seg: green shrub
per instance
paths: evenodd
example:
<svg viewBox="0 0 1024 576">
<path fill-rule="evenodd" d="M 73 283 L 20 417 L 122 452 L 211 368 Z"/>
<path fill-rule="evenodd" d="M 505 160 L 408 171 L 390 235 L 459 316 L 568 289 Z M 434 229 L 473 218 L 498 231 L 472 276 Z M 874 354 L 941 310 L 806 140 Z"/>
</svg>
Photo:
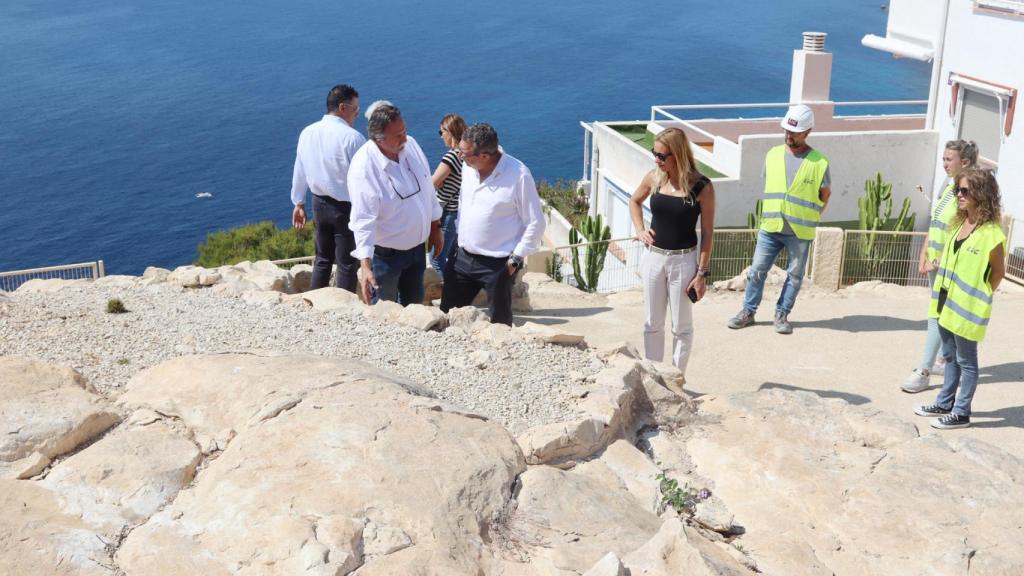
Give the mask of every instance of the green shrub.
<svg viewBox="0 0 1024 576">
<path fill-rule="evenodd" d="M 314 231 L 311 225 L 300 231 L 291 228 L 279 229 L 272 222 L 265 221 L 208 234 L 206 241 L 198 245 L 198 258 L 194 261 L 195 265 L 210 268 L 238 263 L 242 261 L 275 260 L 313 255 L 315 250 L 314 243 Z"/>
<path fill-rule="evenodd" d="M 123 302 L 117 298 L 109 299 L 106 305 L 106 313 L 117 314 L 126 313 L 127 310 Z"/>
<path fill-rule="evenodd" d="M 538 182 L 537 187 L 539 196 L 547 203 L 549 207 L 557 211 L 570 222 L 574 228 L 578 227 L 583 218 L 589 213 L 589 200 L 586 193 L 581 189 L 575 181 L 559 179 L 553 184 L 543 180 Z"/>
</svg>

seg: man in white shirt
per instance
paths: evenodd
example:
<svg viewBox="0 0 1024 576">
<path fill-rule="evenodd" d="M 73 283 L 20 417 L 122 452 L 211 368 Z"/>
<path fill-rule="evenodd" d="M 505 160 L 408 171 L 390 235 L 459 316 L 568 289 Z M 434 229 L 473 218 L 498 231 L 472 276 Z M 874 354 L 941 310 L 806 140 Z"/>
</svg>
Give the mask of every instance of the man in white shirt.
<svg viewBox="0 0 1024 576">
<path fill-rule="evenodd" d="M 443 245 L 440 223 L 441 211 L 431 179 L 431 169 L 424 154 L 414 138 L 407 136 L 406 125 L 398 108 L 392 105 L 381 104 L 376 106 L 368 121 L 368 140 L 353 157 L 348 176 L 348 186 L 352 199 L 352 211 L 350 225 L 355 237 L 355 247 L 351 255 L 360 260 L 359 294 L 365 302 L 372 303 L 380 299 L 398 302 L 403 305 L 422 302 L 424 295 L 423 283 L 426 259 L 424 242 L 428 240 L 436 258 Z"/>
<path fill-rule="evenodd" d="M 338 264 L 336 287 L 356 292 L 358 262 L 350 255 L 355 246 L 354 238 L 349 226 L 351 206 L 347 177 L 351 158 L 366 141 L 362 135 L 352 128 L 359 111 L 358 93 L 350 86 L 342 84 L 333 87 L 327 97 L 327 113 L 321 120 L 306 127 L 300 134 L 293 174 L 291 199 L 294 206 L 292 218 L 294 228 L 302 230 L 307 220 L 305 207 L 306 189 L 312 191 L 314 219 L 316 225 L 315 252 L 311 290 L 328 286 L 334 262 Z"/>
<path fill-rule="evenodd" d="M 545 229 L 545 222 L 539 198 L 531 172 L 523 163 L 501 150 L 495 129 L 487 124 L 477 124 L 465 130 L 459 148 L 466 168 L 462 173 L 459 222 L 457 231 L 458 249 L 452 251 L 445 269 L 441 306 L 442 311 L 471 304 L 482 287 L 487 293 L 491 323 L 512 324 L 511 293 L 516 273 L 521 269 L 524 258 L 538 249 Z"/>
</svg>

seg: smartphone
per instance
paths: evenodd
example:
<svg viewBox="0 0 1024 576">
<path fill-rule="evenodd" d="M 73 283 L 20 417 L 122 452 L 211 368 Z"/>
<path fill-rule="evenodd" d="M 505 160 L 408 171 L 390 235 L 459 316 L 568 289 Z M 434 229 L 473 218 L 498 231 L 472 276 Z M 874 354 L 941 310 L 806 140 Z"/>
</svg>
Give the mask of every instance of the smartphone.
<svg viewBox="0 0 1024 576">
<path fill-rule="evenodd" d="M 695 288 L 691 287 L 687 292 L 687 294 L 692 303 L 696 303 L 699 299 L 699 298 L 695 289 Z"/>
</svg>

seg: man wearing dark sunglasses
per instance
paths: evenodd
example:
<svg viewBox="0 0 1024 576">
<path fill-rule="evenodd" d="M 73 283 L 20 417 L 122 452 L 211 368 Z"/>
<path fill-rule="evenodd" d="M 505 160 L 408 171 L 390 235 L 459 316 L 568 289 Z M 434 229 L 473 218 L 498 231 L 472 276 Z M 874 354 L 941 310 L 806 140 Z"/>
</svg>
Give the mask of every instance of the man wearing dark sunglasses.
<svg viewBox="0 0 1024 576">
<path fill-rule="evenodd" d="M 354 234 L 356 248 L 351 254 L 360 261 L 359 295 L 366 303 L 374 303 L 379 299 L 398 302 L 404 306 L 413 303 L 421 303 L 424 297 L 425 241 L 433 248 L 435 258 L 440 252 L 444 243 L 440 227 L 441 208 L 432 185 L 430 167 L 424 154 L 415 139 L 407 135 L 405 122 L 399 109 L 392 104 L 375 104 L 368 121 L 368 142 L 354 155 L 348 177 L 348 184 L 352 198 L 352 212 L 350 226 Z"/>
<path fill-rule="evenodd" d="M 516 274 L 522 267 L 524 258 L 538 249 L 545 227 L 545 222 L 539 198 L 531 172 L 522 162 L 501 150 L 496 132 L 490 125 L 481 123 L 471 126 L 465 131 L 459 144 L 460 155 L 466 167 L 463 171 L 460 192 L 460 211 L 457 235 L 459 248 L 451 252 L 445 268 L 441 310 L 447 313 L 448 309 L 471 305 L 481 288 L 486 291 L 491 322 L 512 325 L 512 288 Z"/>
</svg>

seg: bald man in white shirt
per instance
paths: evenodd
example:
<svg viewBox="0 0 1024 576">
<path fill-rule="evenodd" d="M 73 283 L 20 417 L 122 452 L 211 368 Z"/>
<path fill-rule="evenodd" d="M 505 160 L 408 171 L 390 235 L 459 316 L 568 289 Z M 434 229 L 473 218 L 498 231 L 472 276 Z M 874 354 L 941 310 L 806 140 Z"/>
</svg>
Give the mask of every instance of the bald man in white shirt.
<svg viewBox="0 0 1024 576">
<path fill-rule="evenodd" d="M 421 303 L 424 297 L 423 281 L 426 264 L 425 240 L 430 242 L 436 257 L 441 251 L 443 240 L 440 224 L 441 211 L 432 182 L 430 165 L 415 139 L 407 135 L 405 122 L 398 107 L 382 103 L 374 109 L 368 121 L 369 140 L 354 156 L 349 170 L 348 185 L 352 199 L 352 213 L 349 225 L 354 234 L 356 247 L 351 254 L 360 261 L 359 295 L 366 303 L 373 303 L 380 299 L 398 302 L 404 306 L 413 303 Z"/>
<path fill-rule="evenodd" d="M 352 292 L 356 290 L 358 262 L 350 253 L 355 247 L 354 238 L 349 225 L 351 205 L 347 182 L 350 160 L 366 140 L 353 126 L 359 111 L 358 92 L 350 86 L 342 84 L 332 87 L 327 98 L 327 112 L 321 120 L 306 127 L 300 134 L 294 167 L 291 199 L 294 206 L 292 218 L 294 228 L 302 230 L 307 220 L 305 205 L 307 187 L 312 192 L 314 216 L 316 226 L 315 249 L 311 290 L 328 286 L 334 262 L 338 264 L 336 286 Z"/>
<path fill-rule="evenodd" d="M 524 164 L 501 150 L 496 132 L 490 125 L 481 123 L 470 127 L 464 132 L 459 148 L 465 166 L 462 173 L 459 220 L 457 229 L 458 249 L 452 251 L 445 268 L 441 307 L 442 312 L 471 304 L 482 287 L 487 293 L 491 323 L 512 324 L 511 293 L 516 273 L 521 269 L 524 258 L 539 248 L 545 227 L 543 212 L 531 172 Z"/>
</svg>

